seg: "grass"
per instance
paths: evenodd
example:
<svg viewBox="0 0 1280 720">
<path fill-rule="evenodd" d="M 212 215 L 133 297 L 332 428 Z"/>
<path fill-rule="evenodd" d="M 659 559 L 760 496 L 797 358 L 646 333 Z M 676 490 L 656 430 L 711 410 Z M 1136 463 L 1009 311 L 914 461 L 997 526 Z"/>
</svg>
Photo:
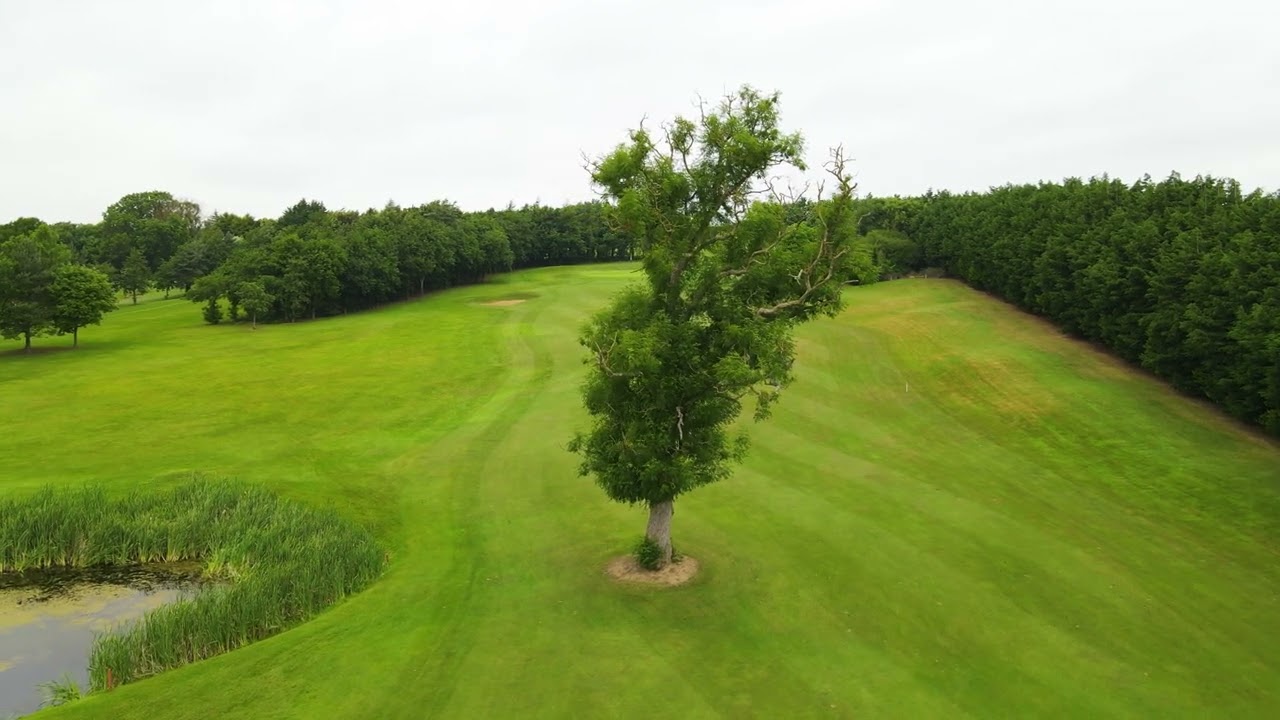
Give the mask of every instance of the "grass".
<svg viewBox="0 0 1280 720">
<path fill-rule="evenodd" d="M 333 603 L 364 588 L 377 577 L 383 566 L 383 554 L 368 533 L 333 513 L 282 500 L 263 489 L 196 479 L 164 491 L 136 491 L 111 499 L 98 487 L 50 489 L 19 499 L 0 499 L 0 570 L 19 571 L 30 568 L 124 565 L 203 560 L 206 574 L 229 581 L 186 599 L 159 607 L 128 626 L 96 637 L 89 658 L 90 690 L 98 692 L 241 647 L 301 623 Z M 62 705 L 68 698 L 63 684 L 53 687 Z"/>
<path fill-rule="evenodd" d="M 565 717 L 1276 717 L 1280 703 L 1280 449 L 1201 406 L 1003 304 L 947 280 L 907 280 L 849 290 L 850 310 L 801 331 L 798 377 L 768 423 L 753 428 L 754 450 L 734 478 L 677 501 L 674 543 L 703 564 L 700 579 L 674 590 L 613 585 L 601 572 L 607 559 L 625 552 L 644 527 L 644 511 L 610 503 L 562 448 L 584 420 L 576 393 L 582 370 L 577 326 L 629 278 L 630 266 L 543 269 L 355 316 L 261 328 L 205 326 L 191 303 L 154 301 L 123 308 L 84 333 L 79 351 L 0 357 L 0 401 L 11 423 L 0 437 L 0 495 L 26 496 L 46 484 L 100 483 L 110 495 L 168 487 L 195 470 L 264 484 L 289 499 L 329 505 L 368 527 L 393 557 L 382 580 L 304 624 L 236 651 L 48 711 L 50 718 Z M 504 308 L 482 304 L 509 296 L 527 300 Z"/>
<path fill-rule="evenodd" d="M 59 679 L 46 682 L 41 685 L 41 689 L 44 699 L 43 706 L 59 706 L 82 698 L 84 694 L 81 688 L 69 674 L 65 674 Z"/>
</svg>

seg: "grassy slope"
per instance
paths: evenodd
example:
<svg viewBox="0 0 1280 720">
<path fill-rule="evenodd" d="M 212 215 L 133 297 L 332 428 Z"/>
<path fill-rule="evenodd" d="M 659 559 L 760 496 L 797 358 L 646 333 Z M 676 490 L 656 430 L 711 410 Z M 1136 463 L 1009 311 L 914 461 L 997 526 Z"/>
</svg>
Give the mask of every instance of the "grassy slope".
<svg viewBox="0 0 1280 720">
<path fill-rule="evenodd" d="M 13 429 L 0 435 L 0 492 L 22 492 L 46 482 L 160 483 L 192 468 L 263 482 L 304 500 L 335 503 L 375 529 L 396 557 L 384 581 L 301 628 L 239 651 L 70 706 L 49 717 L 328 717 L 659 716 L 1276 716 L 1280 706 L 1280 450 L 1025 316 L 950 281 L 903 281 L 851 291 L 849 312 L 803 330 L 798 379 L 770 423 L 753 428 L 753 455 L 735 478 L 677 502 L 676 544 L 703 560 L 705 573 L 693 586 L 659 592 L 610 585 L 599 568 L 642 530 L 642 511 L 609 504 L 588 481 L 578 478 L 562 444 L 582 420 L 575 393 L 581 365 L 574 330 L 626 277 L 625 269 L 595 268 L 540 270 L 359 316 L 260 329 L 202 326 L 192 303 L 155 301 L 123 309 L 83 335 L 81 352 L 0 358 L 0 400 Z M 540 294 L 522 305 L 498 308 L 475 302 L 521 292 Z"/>
</svg>

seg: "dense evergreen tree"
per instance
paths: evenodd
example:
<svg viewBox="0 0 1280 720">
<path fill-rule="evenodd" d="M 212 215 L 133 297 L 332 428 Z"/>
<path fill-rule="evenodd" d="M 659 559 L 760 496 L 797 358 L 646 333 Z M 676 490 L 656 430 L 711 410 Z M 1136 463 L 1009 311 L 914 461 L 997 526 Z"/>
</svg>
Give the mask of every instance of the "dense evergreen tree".
<svg viewBox="0 0 1280 720">
<path fill-rule="evenodd" d="M 151 271 L 144 256 L 139 248 L 134 248 L 129 253 L 116 278 L 116 285 L 124 292 L 131 297 L 133 305 L 137 303 L 138 295 L 146 292 L 151 285 L 152 279 Z"/>
<path fill-rule="evenodd" d="M 1160 183 L 1146 177 L 1130 186 L 1108 177 L 995 188 L 985 193 L 931 193 L 921 198 L 861 200 L 859 231 L 881 238 L 877 245 L 904 273 L 935 265 L 973 285 L 1050 319 L 1072 334 L 1104 344 L 1121 357 L 1145 367 L 1184 391 L 1208 398 L 1231 414 L 1280 434 L 1280 194 L 1243 193 L 1236 182 L 1204 176 L 1189 180 L 1175 174 Z M 898 234 L 915 246 L 914 254 L 899 251 L 905 246 Z"/>
</svg>

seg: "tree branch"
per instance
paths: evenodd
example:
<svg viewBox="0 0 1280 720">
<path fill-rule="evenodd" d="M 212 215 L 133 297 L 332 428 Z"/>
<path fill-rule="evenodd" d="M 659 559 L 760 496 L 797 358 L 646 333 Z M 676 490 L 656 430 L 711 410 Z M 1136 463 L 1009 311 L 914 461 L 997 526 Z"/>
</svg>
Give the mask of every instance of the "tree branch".
<svg viewBox="0 0 1280 720">
<path fill-rule="evenodd" d="M 593 349 L 595 353 L 597 367 L 608 376 L 617 378 L 636 377 L 636 373 L 625 373 L 614 371 L 609 364 L 609 359 L 617 344 L 617 334 L 615 333 L 612 337 L 610 346 L 606 349 L 602 348 L 599 343 L 593 342 Z"/>
<path fill-rule="evenodd" d="M 852 196 L 853 183 L 845 171 L 846 161 L 843 154 L 843 146 L 838 146 L 831 151 L 832 158 L 827 164 L 828 173 L 834 177 L 839 189 L 834 199 L 830 211 L 817 213 L 818 222 L 822 227 L 822 234 L 816 245 L 813 257 L 808 264 L 800 268 L 793 279 L 803 287 L 799 296 L 767 306 L 755 308 L 754 313 L 757 317 L 768 318 L 776 317 L 791 309 L 802 307 L 819 291 L 833 280 L 840 259 L 847 254 L 848 248 L 835 249 L 837 239 L 833 237 L 833 224 L 838 224 L 847 208 L 844 202 Z M 818 192 L 819 204 L 824 187 L 820 185 Z"/>
</svg>

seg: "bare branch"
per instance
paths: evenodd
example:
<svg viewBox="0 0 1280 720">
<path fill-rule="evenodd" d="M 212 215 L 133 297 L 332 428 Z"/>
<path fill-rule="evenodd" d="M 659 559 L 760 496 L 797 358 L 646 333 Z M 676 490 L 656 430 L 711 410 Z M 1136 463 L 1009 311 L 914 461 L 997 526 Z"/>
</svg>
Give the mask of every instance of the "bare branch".
<svg viewBox="0 0 1280 720">
<path fill-rule="evenodd" d="M 838 201 L 839 197 L 849 198 L 853 191 L 853 184 L 845 169 L 846 162 L 841 145 L 831 150 L 831 159 L 827 164 L 828 173 L 834 177 L 838 187 L 837 198 L 831 210 L 816 214 L 823 231 L 815 246 L 813 256 L 807 264 L 797 269 L 793 279 L 800 287 L 799 296 L 767 306 L 756 308 L 753 314 L 762 318 L 776 317 L 790 310 L 803 307 L 823 288 L 833 281 L 840 260 L 848 253 L 848 248 L 836 249 L 837 238 L 833 237 L 833 223 L 829 213 L 846 213 L 846 206 Z M 817 201 L 821 202 L 824 187 L 820 183 Z"/>
<path fill-rule="evenodd" d="M 617 333 L 612 336 L 610 346 L 606 349 L 600 347 L 599 343 L 593 343 L 596 359 L 596 363 L 599 369 L 607 375 L 611 377 L 621 378 L 624 377 L 634 377 L 636 373 L 625 373 L 614 371 L 609 364 L 609 359 L 617 345 Z"/>
</svg>

